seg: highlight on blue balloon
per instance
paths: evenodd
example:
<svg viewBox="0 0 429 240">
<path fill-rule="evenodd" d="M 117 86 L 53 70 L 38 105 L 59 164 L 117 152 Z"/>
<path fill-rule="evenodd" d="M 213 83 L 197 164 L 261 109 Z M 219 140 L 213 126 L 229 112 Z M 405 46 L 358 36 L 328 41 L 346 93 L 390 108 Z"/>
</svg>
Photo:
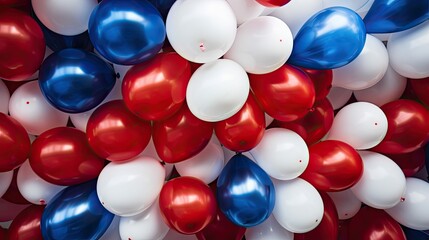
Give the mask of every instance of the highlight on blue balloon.
<svg viewBox="0 0 429 240">
<path fill-rule="evenodd" d="M 271 214 L 273 210 L 275 202 L 275 191 L 273 183 L 267 173 L 255 163 L 244 155 L 239 154 L 232 157 L 222 171 L 217 182 L 217 190 L 216 194 L 218 205 L 221 210 L 230 221 L 239 226 L 246 227 L 253 227 L 265 221 Z"/>
<path fill-rule="evenodd" d="M 288 63 L 296 66 L 314 69 L 332 69 L 341 67 L 353 61 L 361 52 L 364 46 L 366 39 L 366 32 L 364 24 L 360 16 L 355 12 L 347 8 L 341 7 L 332 7 L 320 11 L 307 20 L 297 34 L 294 40 L 294 46 L 290 57 Z"/>
</svg>

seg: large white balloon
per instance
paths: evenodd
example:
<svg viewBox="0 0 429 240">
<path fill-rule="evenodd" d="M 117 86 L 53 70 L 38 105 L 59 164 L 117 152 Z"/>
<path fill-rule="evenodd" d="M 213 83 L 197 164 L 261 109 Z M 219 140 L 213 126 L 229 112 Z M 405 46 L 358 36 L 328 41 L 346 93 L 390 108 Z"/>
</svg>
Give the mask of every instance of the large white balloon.
<svg viewBox="0 0 429 240">
<path fill-rule="evenodd" d="M 85 32 L 88 28 L 89 19 L 93 9 L 98 5 L 98 0 L 32 0 L 32 6 L 35 13 L 44 26 L 59 34 L 68 36 L 75 35 Z"/>
<path fill-rule="evenodd" d="M 353 61 L 342 67 L 333 70 L 333 86 L 341 87 L 352 90 L 360 90 L 368 88 L 374 85 L 382 79 L 385 74 L 389 64 L 389 57 L 386 48 L 382 42 L 376 38 L 368 34 L 367 33 L 365 44 L 360 54 Z"/>
<path fill-rule="evenodd" d="M 237 22 L 233 11 L 228 3 L 224 0 L 177 0 L 173 5 L 169 11 L 166 22 L 166 31 L 169 42 L 175 51 L 184 58 L 190 61 L 200 63 L 206 63 L 218 59 L 226 53 L 232 45 L 236 34 Z"/>
<path fill-rule="evenodd" d="M 387 118 L 382 110 L 377 106 L 371 103 L 363 102 L 357 102 L 348 105 L 341 109 L 336 115 L 332 126 L 328 134 L 327 139 L 332 140 L 338 140 L 347 143 L 356 149 L 362 150 L 372 148 L 381 142 L 386 135 L 388 126 Z"/>
<path fill-rule="evenodd" d="M 389 158 L 379 153 L 367 151 L 358 152 L 362 158 L 364 165 L 364 170 L 361 178 L 351 189 L 352 191 L 358 199 L 367 205 L 379 209 L 385 209 L 390 208 L 399 203 L 404 193 L 406 185 L 406 179 L 400 167 L 393 161 Z"/>
<path fill-rule="evenodd" d="M 123 216 L 131 216 L 139 214 L 151 206 L 159 194 L 163 185 L 165 177 L 165 170 L 159 161 L 149 157 L 139 156 L 129 161 L 120 163 L 114 162 L 109 163 L 100 173 L 97 183 L 97 193 L 100 201 L 106 209 L 116 215 Z"/>
<path fill-rule="evenodd" d="M 336 192 L 328 192 L 329 197 L 330 196 L 334 203 L 337 210 L 339 219 L 342 220 L 349 219 L 356 215 L 360 209 L 362 204 L 360 200 L 355 196 L 351 190 L 352 189 L 347 189 L 347 190 Z"/>
<path fill-rule="evenodd" d="M 248 77 L 246 72 L 240 65 L 233 61 L 228 59 L 220 59 L 203 65 L 196 70 L 192 76 L 188 84 L 186 94 L 186 100 L 190 110 L 196 117 L 202 120 L 210 122 L 215 122 L 224 120 L 232 116 L 240 110 L 245 103 L 248 97 L 250 86 Z"/>
<path fill-rule="evenodd" d="M 425 230 L 429 229 L 429 183 L 425 181 L 415 178 L 407 178 L 406 183 L 406 190 L 404 195 L 402 201 L 392 208 L 385 210 L 389 215 L 393 217 L 396 221 L 405 226 L 413 229 L 420 230 Z"/>
<path fill-rule="evenodd" d="M 29 134 L 35 135 L 39 135 L 45 131 L 53 128 L 67 125 L 69 114 L 60 111 L 55 108 L 46 100 L 41 91 L 39 86 L 38 81 L 31 81 L 19 87 L 11 96 L 9 104 L 9 111 L 11 116 L 22 124 Z"/>
<path fill-rule="evenodd" d="M 6 114 L 8 114 L 9 104 L 10 98 L 10 94 L 8 89 L 4 82 L 0 79 L 0 112 Z"/>
<path fill-rule="evenodd" d="M 290 130 L 281 128 L 271 128 L 266 131 L 260 143 L 254 148 L 250 152 L 260 167 L 272 177 L 281 180 L 288 180 L 293 179 L 302 174 L 308 165 L 309 159 L 309 153 L 308 148 L 304 140 L 296 133 Z"/>
<path fill-rule="evenodd" d="M 156 149 L 153 142 L 153 139 L 151 138 L 148 144 L 144 150 L 138 155 L 141 156 L 145 156 L 150 157 L 156 159 L 161 162 L 162 162 L 156 151 Z M 165 162 L 163 163 L 165 170 L 165 179 L 168 179 L 170 176 L 174 167 L 174 164 L 166 163 Z"/>
<path fill-rule="evenodd" d="M 332 87 L 328 95 L 327 94 L 327 99 L 329 100 L 332 105 L 334 110 L 336 110 L 342 107 L 347 104 L 353 93 L 353 91 L 351 90 L 339 87 Z"/>
<path fill-rule="evenodd" d="M 12 171 L 4 172 L 0 172 L 0 198 L 6 192 L 10 185 L 13 177 L 13 169 Z"/>
<path fill-rule="evenodd" d="M 237 21 L 237 24 L 240 25 L 245 22 L 253 18 L 260 16 L 265 9 L 265 7 L 260 4 L 255 0 L 226 0 L 229 4 L 234 13 L 235 16 Z"/>
<path fill-rule="evenodd" d="M 115 216 L 111 223 L 109 227 L 99 240 L 117 240 L 121 239 L 119 232 L 119 226 L 120 218 L 119 216 Z"/>
<path fill-rule="evenodd" d="M 322 219 L 324 211 L 324 207 L 322 199 L 319 193 L 311 184 L 300 178 L 298 178 L 288 181 L 273 180 L 276 192 L 276 203 L 273 212 L 273 214 L 279 224 L 289 231 L 296 233 L 304 233 L 310 231 L 318 226 Z"/>
<path fill-rule="evenodd" d="M 429 69 L 428 65 L 429 59 L 429 21 L 427 21 L 410 29 L 397 33 L 393 33 L 389 39 L 387 46 L 388 51 L 392 67 L 401 75 L 410 78 L 417 79 L 429 77 Z"/>
<path fill-rule="evenodd" d="M 295 235 L 291 232 L 290 232 L 281 226 L 274 217 L 273 215 L 270 215 L 270 217 L 260 224 L 254 227 L 249 228 L 247 229 L 245 234 L 246 238 L 246 240 L 293 240 Z"/>
</svg>

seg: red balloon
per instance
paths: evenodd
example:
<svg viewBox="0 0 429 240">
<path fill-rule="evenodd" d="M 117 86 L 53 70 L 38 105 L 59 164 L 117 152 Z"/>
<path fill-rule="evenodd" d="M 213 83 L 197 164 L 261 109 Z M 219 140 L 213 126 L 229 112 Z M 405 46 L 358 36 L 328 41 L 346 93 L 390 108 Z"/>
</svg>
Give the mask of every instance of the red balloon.
<svg viewBox="0 0 429 240">
<path fill-rule="evenodd" d="M 95 152 L 101 157 L 111 161 L 122 161 L 131 159 L 141 153 L 148 144 L 151 137 L 151 126 L 149 122 L 140 119 L 129 111 L 122 100 L 114 100 L 104 104 L 95 110 L 88 121 L 86 132 L 89 144 Z"/>
<path fill-rule="evenodd" d="M 0 113 L 0 172 L 5 172 L 10 171 L 20 166 L 28 157 L 30 152 L 31 144 L 29 137 L 24 127 L 17 121 L 11 117 L 3 113 Z"/>
<path fill-rule="evenodd" d="M 303 117 L 297 120 L 289 122 L 283 122 L 278 120 L 274 120 L 268 128 L 277 127 L 289 129 L 299 134 L 305 141 L 307 145 L 311 145 L 317 142 L 321 139 L 327 134 L 331 127 L 333 123 L 334 117 L 334 111 L 332 106 L 330 102 L 325 98 L 315 102 L 313 106 L 307 114 Z"/>
<path fill-rule="evenodd" d="M 159 204 L 162 216 L 167 225 L 171 228 L 183 234 L 194 234 L 201 231 L 203 229 L 212 221 L 216 214 L 216 200 L 214 195 L 208 186 L 199 179 L 191 177 L 181 177 L 168 181 L 163 187 L 159 196 Z"/>
<path fill-rule="evenodd" d="M 348 227 L 348 239 L 351 240 L 406 240 L 405 235 L 400 225 L 383 210 L 376 209 L 368 207 L 364 207 L 350 220 Z"/>
<path fill-rule="evenodd" d="M 22 195 L 19 190 L 17 183 L 17 179 L 18 169 L 15 169 L 13 175 L 12 181 L 9 187 L 2 197 L 5 200 L 12 203 L 19 204 L 27 204 L 25 205 L 32 204 L 26 200 Z"/>
<path fill-rule="evenodd" d="M 147 120 L 159 120 L 168 118 L 175 114 L 184 103 L 186 96 L 186 88 L 191 76 L 191 70 L 189 62 L 176 53 L 172 52 L 158 54 L 154 59 L 134 66 L 130 68 L 124 78 L 122 86 L 122 93 L 125 104 L 132 112 L 141 118 Z"/>
<path fill-rule="evenodd" d="M 329 94 L 330 90 L 332 87 L 333 75 L 333 71 L 331 70 L 317 70 L 313 69 L 301 68 L 310 78 L 312 80 L 315 90 L 315 95 L 316 101 L 323 99 Z"/>
<path fill-rule="evenodd" d="M 28 0 L 0 0 L 0 6 L 12 6 L 25 5 L 30 3 L 32 1 Z"/>
<path fill-rule="evenodd" d="M 373 148 L 374 151 L 386 154 L 395 154 L 408 153 L 416 150 L 424 146 L 429 140 L 429 111 L 419 103 L 411 100 L 400 99 L 386 104 L 381 107 L 387 118 L 388 122 L 388 129 L 385 137 L 380 144 Z"/>
<path fill-rule="evenodd" d="M 257 2 L 264 6 L 269 7 L 279 7 L 284 5 L 290 2 L 290 0 L 257 0 Z"/>
<path fill-rule="evenodd" d="M 423 148 L 420 148 L 410 153 L 398 154 L 386 154 L 386 156 L 393 160 L 402 170 L 405 176 L 407 177 L 411 177 L 413 176 L 423 168 L 425 164 L 425 152 Z"/>
<path fill-rule="evenodd" d="M 254 74 L 249 74 L 250 84 L 256 98 L 261 105 L 265 112 L 275 119 L 282 121 L 294 121 L 302 117 L 308 113 L 315 101 L 315 90 L 312 82 L 309 76 L 299 69 L 286 64 L 271 73 L 258 75 Z"/>
<path fill-rule="evenodd" d="M 43 240 L 40 224 L 42 216 L 44 210 L 44 206 L 35 205 L 31 205 L 24 210 L 15 218 L 11 224 L 8 232 L 9 236 L 9 239 L 20 240 L 27 240 L 29 239 L 34 240 Z"/>
<path fill-rule="evenodd" d="M 186 104 L 173 116 L 166 120 L 153 122 L 153 140 L 157 153 L 162 160 L 168 163 L 176 163 L 187 159 L 201 152 L 207 145 L 213 134 L 213 124 L 208 122 L 202 121 L 193 115 Z"/>
<path fill-rule="evenodd" d="M 99 175 L 104 166 L 104 160 L 96 155 L 91 149 L 88 143 L 85 133 L 74 128 L 64 127 L 57 127 L 44 132 L 33 142 L 30 160 L 30 164 L 35 173 L 48 182 L 58 185 L 73 185 L 85 182 L 95 178 Z"/>
<path fill-rule="evenodd" d="M 341 191 L 350 188 L 359 181 L 363 173 L 363 162 L 357 151 L 352 147 L 344 142 L 333 140 L 322 141 L 309 147 L 310 158 L 309 163 L 305 171 L 300 177 L 313 185 L 317 189 L 323 191 Z"/>
<path fill-rule="evenodd" d="M 418 99 L 424 103 L 424 104 L 429 105 L 429 93 L 428 95 L 429 89 L 429 76 L 428 78 L 418 79 L 409 79 L 408 82 L 410 84 L 412 91 L 411 91 Z"/>
<path fill-rule="evenodd" d="M 5 229 L 0 226 L 0 240 L 7 240 L 7 229 Z"/>
<path fill-rule="evenodd" d="M 2 198 L 0 198 L 0 222 L 5 222 L 13 220 L 18 214 L 30 205 L 17 204 L 13 203 L 7 201 Z"/>
<path fill-rule="evenodd" d="M 221 144 L 223 145 L 231 151 L 240 152 L 248 151 L 255 147 L 262 139 L 265 129 L 265 113 L 261 110 L 252 93 L 250 93 L 246 102 L 239 112 L 227 119 L 219 122 L 214 123 L 214 127 L 216 135 Z"/>
<path fill-rule="evenodd" d="M 41 29 L 35 20 L 25 13 L 11 8 L 0 9 L 0 20 L 1 24 L 0 33 L 0 60 L 0 77 L 6 80 L 19 81 L 24 80 L 29 77 L 38 70 L 44 58 L 45 50 L 45 42 L 42 30 Z"/>
</svg>

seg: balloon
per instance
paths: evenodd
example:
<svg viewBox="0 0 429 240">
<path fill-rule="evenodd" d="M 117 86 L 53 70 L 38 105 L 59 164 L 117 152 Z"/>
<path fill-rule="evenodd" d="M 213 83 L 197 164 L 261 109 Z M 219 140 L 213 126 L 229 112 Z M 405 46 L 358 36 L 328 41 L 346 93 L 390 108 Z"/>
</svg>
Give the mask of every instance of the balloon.
<svg viewBox="0 0 429 240">
<path fill-rule="evenodd" d="M 321 70 L 313 69 L 301 68 L 310 78 L 312 80 L 315 90 L 315 99 L 316 101 L 324 99 L 327 97 L 332 87 L 333 74 L 332 70 Z"/>
<path fill-rule="evenodd" d="M 257 103 L 253 94 L 250 92 L 248 98 L 243 107 L 233 116 L 227 119 L 214 124 L 214 129 L 217 137 L 222 145 L 233 151 L 240 152 L 248 151 L 255 147 L 261 140 L 265 131 L 265 115 Z"/>
<path fill-rule="evenodd" d="M 340 220 L 344 220 L 349 219 L 355 216 L 361 208 L 362 202 L 358 199 L 356 197 L 353 193 L 351 189 L 347 189 L 347 190 L 336 192 L 329 192 L 328 194 L 333 201 L 335 205 Z"/>
<path fill-rule="evenodd" d="M 126 162 L 111 162 L 102 170 L 99 176 L 97 184 L 97 193 L 101 202 L 106 209 L 116 215 L 123 216 L 133 216 L 138 214 L 149 208 L 160 192 L 165 178 L 165 170 L 158 160 L 149 157 L 139 156 Z"/>
<path fill-rule="evenodd" d="M 30 145 L 30 140 L 24 127 L 16 120 L 3 113 L 0 113 L 0 160 L 0 172 L 5 172 L 10 171 L 18 167 L 28 158 L 30 151 L 31 143 Z"/>
<path fill-rule="evenodd" d="M 43 133 L 33 142 L 30 158 L 29 158 L 31 167 L 35 173 L 47 182 L 57 185 L 73 185 L 85 182 L 95 178 L 99 175 L 104 166 L 104 160 L 93 153 L 87 141 L 85 133 L 73 128 L 65 127 L 57 127 L 49 130 Z"/>
<path fill-rule="evenodd" d="M 227 2 L 223 0 L 177 0 L 171 8 L 168 14 L 166 22 L 166 30 L 169 42 L 175 51 L 187 60 L 198 63 L 205 63 L 213 61 L 223 56 L 232 45 L 236 34 L 236 28 L 237 22 L 233 11 Z"/>
<path fill-rule="evenodd" d="M 2 211 L 0 211 L 0 222 L 4 222 L 11 221 L 16 218 L 17 215 L 30 205 L 28 204 L 18 204 L 12 203 L 3 199 L 4 198 L 0 198 L 0 209 L 2 209 Z"/>
<path fill-rule="evenodd" d="M 42 31 L 35 20 L 25 13 L 11 8 L 2 8 L 0 11 L 0 21 L 2 24 L 0 31 L 0 40 L 3 44 L 0 48 L 0 78 L 13 81 L 19 81 L 24 80 L 36 72 L 42 63 L 45 51 L 45 42 Z"/>
<path fill-rule="evenodd" d="M 242 67 L 234 61 L 227 59 L 220 59 L 203 65 L 196 70 L 192 76 L 187 87 L 186 94 L 186 101 L 193 115 L 204 121 L 211 122 L 222 121 L 236 114 L 244 105 L 249 94 L 249 79 L 246 73 Z M 221 1 L 219 0 L 198 0 L 201 1 Z"/>
<path fill-rule="evenodd" d="M 262 223 L 271 215 L 276 201 L 275 196 L 276 193 L 272 182 L 268 175 L 256 164 L 244 155 L 239 154 L 234 156 L 227 164 L 222 171 L 217 182 L 217 201 L 221 210 L 230 221 L 239 226 L 246 227 L 252 227 Z"/>
<path fill-rule="evenodd" d="M 371 4 L 375 1 L 373 0 L 357 0 L 353 1 L 333 0 L 323 0 L 324 8 L 334 7 L 336 6 L 345 7 L 350 9 L 360 14 L 359 10 L 360 10 L 365 7 L 368 3 L 372 3 Z"/>
<path fill-rule="evenodd" d="M 26 5 L 28 2 L 28 0 L 0 0 L 0 6 L 16 7 L 17 6 L 22 5 Z"/>
<path fill-rule="evenodd" d="M 293 37 L 289 28 L 284 22 L 277 18 L 270 16 L 261 16 L 247 21 L 238 27 L 236 36 L 233 45 L 224 56 L 224 58 L 233 60 L 238 63 L 244 68 L 246 72 L 256 74 L 264 74 L 272 72 L 281 67 L 287 60 L 292 52 L 293 42 Z"/>
<path fill-rule="evenodd" d="M 9 239 L 24 240 L 30 239 L 37 240 L 43 240 L 40 224 L 43 212 L 44 212 L 44 206 L 31 205 L 18 214 L 11 224 L 9 228 L 8 235 Z"/>
<path fill-rule="evenodd" d="M 399 203 L 405 191 L 406 183 L 404 174 L 397 164 L 387 157 L 378 153 L 367 151 L 363 151 L 358 153 L 361 155 L 364 165 L 364 170 L 361 178 L 351 189 L 357 198 L 368 206 L 379 209 L 387 209 L 393 207 Z"/>
<path fill-rule="evenodd" d="M 5 194 L 9 187 L 12 181 L 13 175 L 13 171 L 8 171 L 6 172 L 0 172 L 0 197 L 1 197 Z"/>
<path fill-rule="evenodd" d="M 2 197 L 5 200 L 12 203 L 25 205 L 31 203 L 25 199 L 19 190 L 17 182 L 17 178 L 18 172 L 19 169 L 15 169 L 13 172 L 13 175 L 12 180 L 9 186 L 9 187 Z"/>
<path fill-rule="evenodd" d="M 153 142 L 153 139 L 151 138 L 148 144 L 144 150 L 138 155 L 141 156 L 145 156 L 153 158 L 158 160 L 164 165 L 165 171 L 165 178 L 166 180 L 170 178 L 171 175 L 173 170 L 174 164 L 171 164 L 163 162 L 156 152 L 156 149 Z"/>
<path fill-rule="evenodd" d="M 273 214 L 279 224 L 289 231 L 296 233 L 303 233 L 308 232 L 316 228 L 320 223 L 324 214 L 324 205 L 321 196 L 313 186 L 304 180 L 298 178 L 288 181 L 283 181 L 275 180 L 274 183 L 276 191 L 276 204 L 274 208 Z"/>
<path fill-rule="evenodd" d="M 154 122 L 153 127 L 152 135 L 157 154 L 159 155 L 160 159 L 168 163 L 176 163 L 192 157 L 201 152 L 208 143 L 213 133 L 213 126 L 211 123 L 205 122 L 195 117 L 190 111 L 186 104 L 173 116 L 166 120 Z"/>
<path fill-rule="evenodd" d="M 111 223 L 109 227 L 104 233 L 99 240 L 117 240 L 121 238 L 120 235 L 119 228 L 120 218 L 119 216 L 115 216 Z"/>
<path fill-rule="evenodd" d="M 8 109 L 9 109 L 10 94 L 8 89 L 7 87 L 1 79 L 0 82 L 0 112 L 3 113 L 7 115 L 9 111 Z"/>
<path fill-rule="evenodd" d="M 429 235 L 429 232 L 427 231 L 421 231 L 412 229 L 402 226 L 402 228 L 405 234 L 406 238 L 407 239 L 420 240 L 424 240 L 428 239 Z"/>
<path fill-rule="evenodd" d="M 122 86 L 122 93 L 125 103 L 129 110 L 141 118 L 147 120 L 160 120 L 168 118 L 175 114 L 184 103 L 186 95 L 186 89 L 191 75 L 191 71 L 189 62 L 181 57 L 176 53 L 162 53 L 157 55 L 150 61 L 139 64 L 128 70 L 124 78 Z"/>
<path fill-rule="evenodd" d="M 310 158 L 308 166 L 304 172 L 300 177 L 310 183 L 317 189 L 323 191 L 342 191 L 351 187 L 359 181 L 363 173 L 363 162 L 357 151 L 349 145 L 340 141 L 332 140 L 327 140 L 315 144 L 309 147 Z"/>
<path fill-rule="evenodd" d="M 294 234 L 290 232 L 281 226 L 274 217 L 273 215 L 270 215 L 270 217 L 259 225 L 249 228 L 246 231 L 246 240 L 268 240 L 266 239 L 273 240 L 293 240 L 294 238 Z"/>
<path fill-rule="evenodd" d="M 330 102 L 332 105 L 334 110 L 340 109 L 342 107 L 347 104 L 351 97 L 352 97 L 353 91 L 351 91 L 351 90 L 338 87 L 332 87 L 327 96 L 327 98 Z"/>
<path fill-rule="evenodd" d="M 162 240 L 195 240 L 198 238 L 194 235 L 188 235 L 182 234 L 174 230 L 170 230 L 167 234 L 166 237 Z"/>
<path fill-rule="evenodd" d="M 428 78 L 418 79 L 409 79 L 409 83 L 413 92 L 413 95 L 420 101 L 426 105 L 429 105 L 429 97 L 427 93 L 427 92 L 429 89 L 429 76 Z"/>
<path fill-rule="evenodd" d="M 6 234 L 8 234 L 8 230 L 2 227 L 0 227 L 0 239 L 2 239 L 6 240 L 8 235 Z"/>
<path fill-rule="evenodd" d="M 46 206 L 45 210 L 42 216 L 41 227 L 43 238 L 47 240 L 56 239 L 99 239 L 108 228 L 115 216 L 109 212 L 101 205 L 97 196 L 96 187 L 96 181 L 92 181 L 69 187 L 63 190 L 53 198 L 50 204 Z"/>
<path fill-rule="evenodd" d="M 153 4 L 158 11 L 159 11 L 161 15 L 164 20 L 166 19 L 169 11 L 176 0 L 149 0 L 149 2 Z"/>
<path fill-rule="evenodd" d="M 402 170 L 405 176 L 407 177 L 411 177 L 421 170 L 424 167 L 425 163 L 425 150 L 422 148 L 420 148 L 410 153 L 398 154 L 387 154 L 386 156 L 393 160 Z"/>
<path fill-rule="evenodd" d="M 292 0 L 257 0 L 257 2 L 267 7 L 279 7 L 287 4 Z"/>
<path fill-rule="evenodd" d="M 429 60 L 429 48 L 426 47 L 429 43 L 429 38 L 426 37 L 429 33 L 429 21 L 426 22 L 404 31 L 392 34 L 387 45 L 388 52 L 391 65 L 396 72 L 405 77 L 416 79 L 429 77 L 429 70 L 427 67 L 427 63 Z"/>
<path fill-rule="evenodd" d="M 169 227 L 183 234 L 194 234 L 205 228 L 212 220 L 216 215 L 216 201 L 215 197 L 208 186 L 202 181 L 192 177 L 181 177 L 168 181 L 163 187 L 159 196 L 159 205 L 162 217 Z"/>
<path fill-rule="evenodd" d="M 299 119 L 309 112 L 315 101 L 315 92 L 313 84 L 310 78 L 302 71 L 290 65 L 284 65 L 272 73 L 258 75 L 252 74 L 249 75 L 250 83 L 252 89 L 258 101 L 261 105 L 265 112 L 275 119 L 282 121 L 293 121 Z"/>
<path fill-rule="evenodd" d="M 294 39 L 294 47 L 288 62 L 293 65 L 307 68 L 320 69 L 329 69 L 338 68 L 346 65 L 355 59 L 360 53 L 364 46 L 366 38 L 366 33 L 364 24 L 358 14 L 348 8 L 340 7 L 332 7 L 324 10 L 317 13 L 307 20 Z M 333 20 L 336 24 L 332 25 Z"/>
<path fill-rule="evenodd" d="M 265 8 L 264 6 L 253 0 L 226 0 L 230 6 L 233 11 L 237 21 L 237 25 L 240 25 L 247 21 L 257 17 L 261 15 Z"/>
</svg>

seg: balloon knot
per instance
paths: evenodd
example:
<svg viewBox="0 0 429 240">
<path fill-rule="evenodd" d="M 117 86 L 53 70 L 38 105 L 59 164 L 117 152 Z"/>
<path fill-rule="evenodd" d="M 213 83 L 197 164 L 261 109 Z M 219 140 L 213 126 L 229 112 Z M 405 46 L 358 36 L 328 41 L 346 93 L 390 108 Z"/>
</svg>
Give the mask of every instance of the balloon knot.
<svg viewBox="0 0 429 240">
<path fill-rule="evenodd" d="M 200 43 L 199 47 L 202 52 L 205 52 L 206 48 L 205 49 L 204 43 Z"/>
</svg>

